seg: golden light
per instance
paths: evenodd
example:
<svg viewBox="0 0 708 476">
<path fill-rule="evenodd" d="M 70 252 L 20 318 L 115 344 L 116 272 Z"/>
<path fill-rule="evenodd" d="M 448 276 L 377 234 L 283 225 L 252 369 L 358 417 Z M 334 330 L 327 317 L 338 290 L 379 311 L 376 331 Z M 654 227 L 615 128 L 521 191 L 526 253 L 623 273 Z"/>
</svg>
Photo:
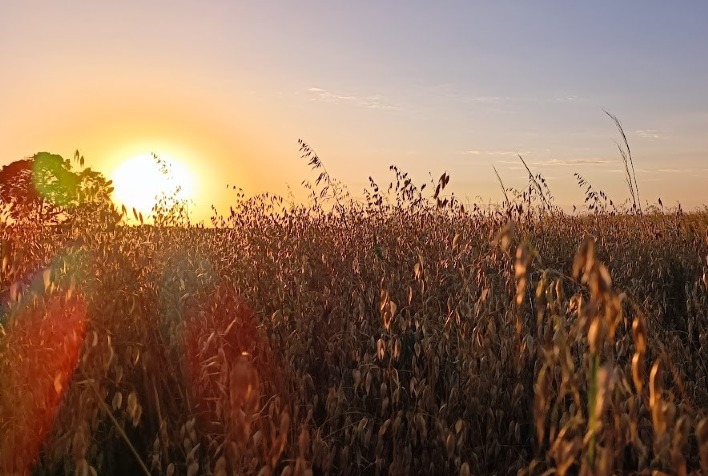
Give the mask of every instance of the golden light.
<svg viewBox="0 0 708 476">
<path fill-rule="evenodd" d="M 158 155 L 159 162 L 152 154 L 138 154 L 124 161 L 117 166 L 111 176 L 114 188 L 114 201 L 119 207 L 125 205 L 129 212 L 133 209 L 147 217 L 150 213 L 153 207 L 162 196 L 173 197 L 179 200 L 192 200 L 194 191 L 194 183 L 193 176 L 184 164 L 164 155 Z"/>
</svg>

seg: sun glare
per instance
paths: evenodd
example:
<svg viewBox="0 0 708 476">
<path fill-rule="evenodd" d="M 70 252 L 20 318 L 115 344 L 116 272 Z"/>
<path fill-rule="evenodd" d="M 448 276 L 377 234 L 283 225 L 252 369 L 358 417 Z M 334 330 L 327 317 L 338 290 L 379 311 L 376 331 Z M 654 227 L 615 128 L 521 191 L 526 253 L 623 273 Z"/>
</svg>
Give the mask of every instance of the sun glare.
<svg viewBox="0 0 708 476">
<path fill-rule="evenodd" d="M 158 200 L 162 195 L 173 196 L 180 200 L 188 200 L 192 199 L 194 184 L 193 178 L 186 166 L 180 162 L 158 154 L 159 159 L 167 166 L 165 171 L 151 154 L 141 154 L 132 157 L 119 164 L 112 174 L 114 190 L 114 200 L 118 206 L 125 205 L 129 212 L 133 209 L 147 217 Z"/>
</svg>

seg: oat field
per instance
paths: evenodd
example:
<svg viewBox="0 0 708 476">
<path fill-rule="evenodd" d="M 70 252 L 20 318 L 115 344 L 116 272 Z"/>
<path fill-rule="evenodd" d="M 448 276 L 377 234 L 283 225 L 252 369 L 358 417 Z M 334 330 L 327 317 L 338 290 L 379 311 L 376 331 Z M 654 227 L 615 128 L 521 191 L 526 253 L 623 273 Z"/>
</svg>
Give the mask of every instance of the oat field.
<svg viewBox="0 0 708 476">
<path fill-rule="evenodd" d="M 444 192 L 449 176 L 420 189 L 397 168 L 387 193 L 373 182 L 364 200 L 352 200 L 318 162 L 310 163 L 319 172 L 308 203 L 296 206 L 269 195 L 247 198 L 240 194 L 229 215 L 213 217 L 213 227 L 193 226 L 169 208 L 154 225 L 129 226 L 99 217 L 63 228 L 2 226 L 0 345 L 0 474 L 152 474 L 156 475 L 385 474 L 708 474 L 708 212 L 615 210 L 589 188 L 584 213 L 570 215 L 551 205 L 544 182 L 531 176 L 528 190 L 507 194 L 503 205 L 492 209 L 466 205 Z"/>
</svg>

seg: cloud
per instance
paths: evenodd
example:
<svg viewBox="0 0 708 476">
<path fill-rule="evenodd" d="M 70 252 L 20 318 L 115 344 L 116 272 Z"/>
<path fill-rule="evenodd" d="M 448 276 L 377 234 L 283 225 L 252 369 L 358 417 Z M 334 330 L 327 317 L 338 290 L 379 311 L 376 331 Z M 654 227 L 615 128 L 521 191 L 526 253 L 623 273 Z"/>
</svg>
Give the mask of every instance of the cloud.
<svg viewBox="0 0 708 476">
<path fill-rule="evenodd" d="M 489 155 L 498 156 L 511 156 L 526 155 L 531 153 L 530 151 L 526 150 L 493 150 L 491 151 L 487 151 L 488 156 Z"/>
<path fill-rule="evenodd" d="M 671 167 L 665 167 L 663 168 L 656 168 L 650 169 L 642 168 L 638 168 L 637 171 L 643 174 L 693 174 L 691 175 L 702 174 L 708 171 L 708 169 L 704 168 L 699 168 L 687 167 L 683 168 Z"/>
<path fill-rule="evenodd" d="M 567 167 L 589 165 L 603 166 L 616 163 L 616 161 L 608 160 L 600 158 L 559 159 L 531 160 L 524 158 L 525 162 L 533 169 L 538 168 L 561 167 Z M 515 159 L 507 159 L 494 161 L 498 164 L 504 165 L 504 168 L 508 170 L 526 170 L 520 160 L 517 158 Z"/>
<path fill-rule="evenodd" d="M 639 129 L 634 131 L 639 137 L 650 140 L 654 140 L 661 139 L 662 137 L 658 130 L 652 129 Z"/>
<path fill-rule="evenodd" d="M 674 168 L 663 168 L 661 169 L 656 169 L 657 174 L 658 173 L 695 173 L 696 171 L 695 169 L 689 168 L 682 169 Z"/>
<path fill-rule="evenodd" d="M 579 101 L 581 99 L 576 95 L 567 95 L 563 96 L 559 96 L 554 98 L 555 103 L 556 102 L 571 103 L 575 103 Z"/>
<path fill-rule="evenodd" d="M 583 159 L 551 159 L 531 162 L 535 165 L 542 166 L 564 166 L 587 165 L 603 165 L 613 163 L 613 161 L 597 158 L 587 158 Z"/>
<path fill-rule="evenodd" d="M 316 100 L 333 104 L 350 104 L 371 109 L 388 110 L 396 110 L 401 109 L 401 107 L 391 103 L 381 96 L 377 95 L 365 96 L 350 95 L 337 93 L 318 87 L 311 87 L 306 90 Z"/>
<path fill-rule="evenodd" d="M 523 155 L 531 153 L 530 151 L 508 150 L 479 150 L 473 149 L 460 152 L 464 155 L 475 155 L 498 156 L 514 156 Z"/>
</svg>

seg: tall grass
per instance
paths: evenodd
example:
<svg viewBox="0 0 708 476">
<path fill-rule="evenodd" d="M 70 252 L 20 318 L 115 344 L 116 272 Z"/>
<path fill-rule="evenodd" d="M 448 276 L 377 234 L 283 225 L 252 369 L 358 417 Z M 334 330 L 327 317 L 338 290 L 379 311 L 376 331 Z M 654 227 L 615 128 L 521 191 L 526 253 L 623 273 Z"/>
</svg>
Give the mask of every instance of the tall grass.
<svg viewBox="0 0 708 476">
<path fill-rule="evenodd" d="M 708 216 L 705 212 L 640 214 L 638 190 L 628 211 L 595 207 L 593 213 L 573 217 L 554 207 L 543 177 L 530 171 L 528 190 L 508 193 L 503 207 L 464 206 L 445 190 L 451 177 L 444 173 L 433 187 L 418 186 L 396 166 L 387 193 L 372 180 L 363 203 L 347 197 L 306 144 L 300 143 L 316 174 L 310 202 L 297 206 L 272 195 L 240 196 L 228 216 L 214 216 L 210 230 L 189 225 L 171 205 L 156 209 L 158 226 L 127 227 L 96 220 L 59 235 L 42 228 L 0 227 L 3 254 L 0 282 L 5 291 L 0 340 L 0 463 L 3 473 L 158 474 L 594 474 L 659 472 L 681 474 L 708 472 L 708 283 L 706 267 Z"/>
</svg>

